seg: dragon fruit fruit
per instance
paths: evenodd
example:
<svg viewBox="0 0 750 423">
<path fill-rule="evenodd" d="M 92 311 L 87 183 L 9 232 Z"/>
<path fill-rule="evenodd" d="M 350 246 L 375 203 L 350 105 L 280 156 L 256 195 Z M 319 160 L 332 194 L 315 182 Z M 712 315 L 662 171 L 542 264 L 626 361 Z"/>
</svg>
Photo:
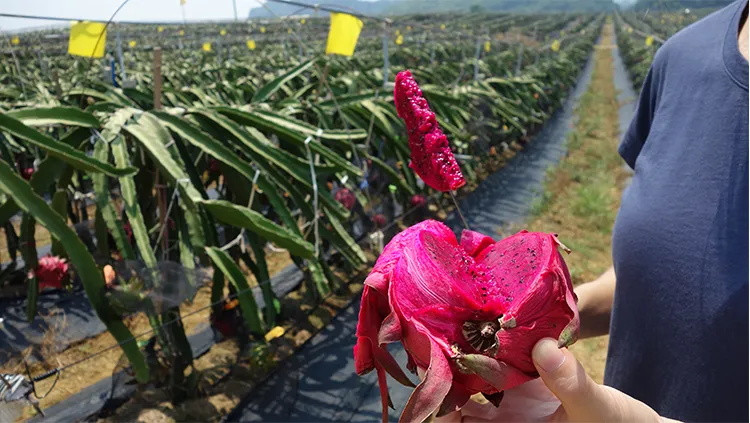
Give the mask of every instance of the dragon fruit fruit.
<svg viewBox="0 0 750 423">
<path fill-rule="evenodd" d="M 426 206 L 427 202 L 426 198 L 424 195 L 420 194 L 414 194 L 410 199 L 410 203 L 412 207 L 416 208 L 420 208 Z"/>
<path fill-rule="evenodd" d="M 335 200 L 342 204 L 347 210 L 352 210 L 356 202 L 356 198 L 354 194 L 350 190 L 346 188 L 338 189 L 334 195 Z"/>
<path fill-rule="evenodd" d="M 397 113 L 405 122 L 408 134 L 411 153 L 411 161 L 410 166 L 428 186 L 443 192 L 456 190 L 466 183 L 459 166 L 450 148 L 448 140 L 442 131 L 421 90 L 409 71 L 405 70 L 397 74 L 395 82 L 394 97 Z"/>
<path fill-rule="evenodd" d="M 31 179 L 31 178 L 35 172 L 35 169 L 32 167 L 26 167 L 28 168 L 23 168 L 21 171 L 21 175 L 23 179 L 27 180 L 27 181 Z"/>
<path fill-rule="evenodd" d="M 69 267 L 65 259 L 55 256 L 48 255 L 39 259 L 37 267 L 34 269 L 34 273 L 38 281 L 39 288 L 42 289 L 46 287 L 61 289 L 68 276 L 68 269 Z"/>
<path fill-rule="evenodd" d="M 557 338 L 561 347 L 573 343 L 577 337 L 579 321 L 576 299 L 567 268 L 557 248 L 560 244 L 554 234 L 522 232 L 497 242 L 479 233 L 464 229 L 459 242 L 448 226 L 433 220 L 426 220 L 407 229 L 393 238 L 383 251 L 365 282 L 357 329 L 357 343 L 354 350 L 356 372 L 361 375 L 375 369 L 378 375 L 383 407 L 383 420 L 387 421 L 388 396 L 385 373 L 405 385 L 414 386 L 384 346 L 388 343 L 401 341 L 409 357 L 407 368 L 413 372 L 418 368 L 425 370 L 424 378 L 414 391 L 401 414 L 401 421 L 422 421 L 436 411 L 441 415 L 460 409 L 473 394 L 481 393 L 497 406 L 504 391 L 538 377 L 531 358 L 531 350 L 536 342 L 545 337 Z"/>
<path fill-rule="evenodd" d="M 379 229 L 381 229 L 385 227 L 387 223 L 387 218 L 382 214 L 377 214 L 371 217 L 371 219 L 374 225 Z"/>
</svg>

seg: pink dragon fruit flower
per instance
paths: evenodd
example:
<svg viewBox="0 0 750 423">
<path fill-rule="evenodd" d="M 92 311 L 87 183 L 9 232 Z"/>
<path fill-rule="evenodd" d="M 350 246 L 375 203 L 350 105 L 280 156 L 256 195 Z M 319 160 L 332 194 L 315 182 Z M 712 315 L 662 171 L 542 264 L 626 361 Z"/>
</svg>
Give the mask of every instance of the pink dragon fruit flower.
<svg viewBox="0 0 750 423">
<path fill-rule="evenodd" d="M 342 204 L 347 210 L 352 210 L 356 202 L 356 198 L 354 194 L 350 190 L 346 188 L 342 188 L 337 190 L 334 196 L 335 200 Z"/>
<path fill-rule="evenodd" d="M 410 203 L 412 207 L 416 208 L 420 208 L 426 206 L 427 202 L 426 198 L 424 195 L 420 194 L 414 194 L 410 199 Z"/>
<path fill-rule="evenodd" d="M 39 288 L 42 289 L 46 287 L 62 289 L 64 281 L 67 279 L 69 266 L 66 262 L 66 260 L 58 256 L 47 255 L 39 259 L 37 267 L 34 269 L 34 273 L 37 279 Z"/>
<path fill-rule="evenodd" d="M 390 402 L 386 382 L 386 373 L 405 385 L 414 386 L 386 349 L 386 343 L 401 341 L 408 355 L 407 368 L 414 373 L 417 367 L 425 371 L 424 378 L 410 397 L 401 415 L 401 421 L 423 421 L 436 411 L 438 416 L 460 409 L 472 395 L 480 393 L 497 406 L 506 390 L 538 377 L 531 358 L 531 350 L 536 342 L 545 337 L 557 338 L 560 346 L 566 346 L 576 341 L 579 325 L 578 311 L 568 269 L 557 247 L 561 245 L 554 234 L 522 231 L 498 242 L 477 232 L 464 229 L 459 242 L 448 226 L 433 220 L 426 220 L 411 227 L 395 236 L 383 251 L 365 282 L 359 315 L 354 352 L 356 372 L 361 375 L 376 369 L 382 399 L 383 421 L 387 421 L 387 408 Z"/>
<path fill-rule="evenodd" d="M 409 70 L 405 70 L 397 74 L 395 82 L 394 99 L 398 115 L 404 120 L 408 134 L 411 153 L 411 161 L 410 166 L 428 186 L 443 192 L 456 190 L 466 183 L 459 166 L 450 148 L 448 140 L 438 124 L 436 116 L 431 110 L 418 85 Z"/>
</svg>

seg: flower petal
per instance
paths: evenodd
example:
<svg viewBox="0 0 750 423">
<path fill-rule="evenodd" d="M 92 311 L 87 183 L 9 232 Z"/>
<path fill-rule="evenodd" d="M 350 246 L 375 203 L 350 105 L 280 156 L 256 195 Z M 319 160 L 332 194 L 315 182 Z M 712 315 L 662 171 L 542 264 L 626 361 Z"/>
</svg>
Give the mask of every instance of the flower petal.
<svg viewBox="0 0 750 423">
<path fill-rule="evenodd" d="M 521 370 L 530 374 L 537 374 L 531 358 L 531 351 L 535 343 L 545 337 L 559 338 L 564 330 L 574 331 L 563 336 L 574 339 L 577 326 L 577 308 L 573 298 L 572 287 L 568 288 L 566 279 L 561 272 L 550 269 L 538 277 L 532 291 L 527 294 L 527 298 L 519 302 L 517 307 L 510 312 L 516 318 L 516 327 L 498 331 L 499 348 L 496 357 Z M 568 327 L 573 322 L 573 326 Z"/>
<path fill-rule="evenodd" d="M 361 375 L 367 373 L 373 369 L 385 369 L 394 379 L 407 386 L 414 386 L 389 352 L 380 346 L 378 340 L 378 334 L 386 313 L 391 314 L 385 297 L 371 287 L 365 286 L 363 292 L 356 332 L 358 338 L 354 349 L 355 371 Z"/>
<path fill-rule="evenodd" d="M 425 374 L 425 378 L 416 388 L 410 397 L 400 417 L 400 421 L 405 422 L 422 422 L 441 406 L 451 387 L 452 375 L 450 364 L 440 347 L 433 341 L 431 341 L 430 350 L 431 348 L 430 362 L 429 366 Z"/>
<path fill-rule="evenodd" d="M 459 366 L 475 374 L 499 391 L 503 391 L 517 386 L 534 378 L 527 375 L 510 365 L 491 357 L 480 354 L 460 354 L 455 359 Z"/>
<path fill-rule="evenodd" d="M 392 311 L 386 318 L 383 322 L 380 328 L 378 335 L 378 342 L 380 345 L 399 341 L 401 339 L 402 335 L 400 322 L 398 316 Z"/>
<path fill-rule="evenodd" d="M 494 239 L 481 233 L 465 229 L 464 229 L 461 235 L 460 240 L 461 247 L 471 256 L 475 257 L 486 248 L 495 243 Z"/>
<path fill-rule="evenodd" d="M 454 233 L 446 226 L 442 223 L 434 220 L 426 220 L 410 227 L 396 235 L 386 246 L 376 262 L 371 272 L 365 280 L 365 284 L 376 289 L 387 296 L 388 287 L 391 277 L 391 273 L 397 262 L 401 259 L 403 250 L 406 246 L 411 244 L 413 239 L 417 237 L 420 233 L 427 232 L 433 233 L 437 236 L 453 244 L 457 244 Z"/>
<path fill-rule="evenodd" d="M 483 250 L 476 258 L 477 262 L 484 264 L 494 279 L 494 283 L 499 291 L 495 295 L 505 296 L 506 300 L 514 303 L 519 302 L 531 290 L 531 284 L 548 263 L 550 255 L 556 251 L 556 245 L 553 241 L 552 235 L 544 233 L 530 233 L 526 231 L 522 231 L 517 234 L 500 241 Z"/>
<path fill-rule="evenodd" d="M 429 232 L 423 232 L 402 249 L 402 257 L 393 270 L 392 288 L 390 294 L 392 301 L 396 303 L 404 318 L 408 320 L 420 309 L 435 304 L 452 305 L 468 309 L 476 309 L 481 306 L 475 291 L 477 286 L 477 276 L 473 268 L 473 260 L 459 246 Z"/>
<path fill-rule="evenodd" d="M 436 417 L 441 417 L 449 413 L 457 411 L 467 403 L 472 394 L 463 386 L 454 382 L 451 387 L 450 390 L 444 399 L 437 413 Z"/>
</svg>

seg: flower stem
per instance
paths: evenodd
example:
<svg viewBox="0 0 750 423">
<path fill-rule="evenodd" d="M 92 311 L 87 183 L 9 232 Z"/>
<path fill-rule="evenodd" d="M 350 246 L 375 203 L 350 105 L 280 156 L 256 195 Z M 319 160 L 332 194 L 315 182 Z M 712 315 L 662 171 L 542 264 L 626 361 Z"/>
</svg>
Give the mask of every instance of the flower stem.
<svg viewBox="0 0 750 423">
<path fill-rule="evenodd" d="M 457 200 L 453 191 L 449 191 L 451 197 L 456 208 L 456 210 L 466 230 L 470 229 L 466 220 L 463 214 L 462 213 Z"/>
</svg>

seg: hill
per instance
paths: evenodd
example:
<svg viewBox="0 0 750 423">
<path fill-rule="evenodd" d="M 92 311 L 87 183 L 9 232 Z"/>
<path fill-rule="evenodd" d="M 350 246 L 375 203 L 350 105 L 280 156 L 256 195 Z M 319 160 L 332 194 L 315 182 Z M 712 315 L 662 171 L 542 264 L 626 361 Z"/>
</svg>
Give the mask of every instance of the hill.
<svg viewBox="0 0 750 423">
<path fill-rule="evenodd" d="M 433 13 L 448 12 L 468 13 L 473 12 L 512 12 L 516 13 L 561 12 L 595 12 L 611 10 L 613 6 L 612 0 L 469 0 L 465 1 L 449 0 L 389 0 L 373 1 L 351 0 L 328 0 L 325 5 L 366 14 L 377 15 L 397 15 L 417 13 L 424 13 L 426 9 Z M 310 14 L 312 10 L 268 1 L 265 5 L 252 8 L 249 14 L 249 18 L 269 18 L 293 15 Z M 317 4 L 316 0 L 296 0 L 310 5 Z"/>
</svg>

